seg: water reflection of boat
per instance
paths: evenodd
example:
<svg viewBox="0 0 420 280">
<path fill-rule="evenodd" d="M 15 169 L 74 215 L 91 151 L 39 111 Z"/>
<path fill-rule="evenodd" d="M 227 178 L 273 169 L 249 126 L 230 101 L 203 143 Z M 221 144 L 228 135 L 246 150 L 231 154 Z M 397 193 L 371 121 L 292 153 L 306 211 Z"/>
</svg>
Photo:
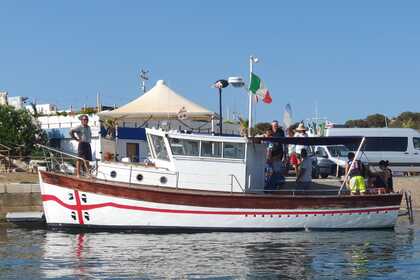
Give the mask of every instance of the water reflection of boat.
<svg viewBox="0 0 420 280">
<path fill-rule="evenodd" d="M 313 184 L 309 186 L 292 184 L 283 187 L 283 191 L 268 193 L 264 191 L 265 144 L 261 140 L 277 141 L 281 144 L 319 145 L 332 145 L 353 143 L 360 143 L 361 137 L 301 138 L 266 139 L 189 134 L 153 129 L 145 129 L 151 156 L 151 163 L 145 164 L 125 162 L 99 161 L 95 178 L 80 178 L 55 172 L 40 171 L 40 180 L 43 203 L 46 220 L 49 226 L 89 228 L 163 230 L 256 231 L 260 230 L 390 228 L 395 226 L 402 197 L 400 193 L 360 195 L 349 195 L 321 185 Z"/>
<path fill-rule="evenodd" d="M 42 253 L 35 260 L 41 261 L 38 278 L 74 278 L 83 279 L 126 278 L 131 279 L 170 278 L 241 278 L 312 279 L 345 279 L 377 277 L 390 277 L 390 273 L 399 273 L 404 275 L 392 274 L 392 279 L 400 279 L 407 275 L 406 265 L 416 261 L 417 244 L 415 242 L 415 230 L 399 225 L 396 231 L 390 230 L 331 232 L 232 233 L 180 234 L 138 234 L 112 233 L 87 233 L 71 234 L 53 231 L 39 232 L 41 248 L 36 251 Z"/>
</svg>

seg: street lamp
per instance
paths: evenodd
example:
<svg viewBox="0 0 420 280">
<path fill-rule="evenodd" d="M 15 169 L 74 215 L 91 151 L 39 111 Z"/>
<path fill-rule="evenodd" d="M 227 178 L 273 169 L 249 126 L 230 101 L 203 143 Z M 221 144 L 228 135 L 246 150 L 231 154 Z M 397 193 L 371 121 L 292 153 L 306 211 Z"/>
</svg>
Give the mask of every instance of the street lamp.
<svg viewBox="0 0 420 280">
<path fill-rule="evenodd" d="M 214 85 L 215 88 L 218 88 L 219 92 L 219 126 L 220 131 L 219 135 L 222 135 L 222 125 L 223 121 L 222 114 L 222 88 L 224 88 L 228 86 L 229 84 L 230 83 L 226 80 L 221 79 L 221 80 L 216 81 Z"/>
<path fill-rule="evenodd" d="M 236 88 L 244 88 L 245 86 L 245 82 L 244 82 L 242 77 L 229 77 L 227 81 L 222 79 L 215 82 L 214 87 L 219 89 L 219 121 L 220 131 L 219 135 L 222 135 L 222 131 L 223 125 L 222 126 L 223 121 L 222 114 L 222 88 L 224 88 L 230 85 Z"/>
</svg>

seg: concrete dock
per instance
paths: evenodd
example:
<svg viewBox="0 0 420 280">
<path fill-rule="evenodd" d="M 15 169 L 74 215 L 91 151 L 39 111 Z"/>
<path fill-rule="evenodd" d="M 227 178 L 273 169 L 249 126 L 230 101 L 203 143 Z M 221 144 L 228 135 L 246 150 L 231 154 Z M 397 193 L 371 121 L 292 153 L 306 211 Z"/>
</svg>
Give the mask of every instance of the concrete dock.
<svg viewBox="0 0 420 280">
<path fill-rule="evenodd" d="M 0 221 L 4 221 L 5 217 L 8 212 L 21 212 L 42 211 L 40 191 L 39 184 L 32 184 L 10 183 L 0 183 Z"/>
</svg>

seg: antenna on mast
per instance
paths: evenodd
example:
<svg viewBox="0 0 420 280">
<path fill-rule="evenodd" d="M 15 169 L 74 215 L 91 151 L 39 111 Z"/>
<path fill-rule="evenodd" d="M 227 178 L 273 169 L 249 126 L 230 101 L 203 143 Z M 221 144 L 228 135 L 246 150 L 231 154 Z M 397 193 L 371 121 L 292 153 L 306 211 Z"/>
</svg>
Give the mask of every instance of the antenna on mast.
<svg viewBox="0 0 420 280">
<path fill-rule="evenodd" d="M 140 73 L 141 87 L 143 94 L 146 92 L 146 81 L 150 80 L 149 79 L 148 75 L 149 71 L 147 70 L 141 69 Z"/>
</svg>

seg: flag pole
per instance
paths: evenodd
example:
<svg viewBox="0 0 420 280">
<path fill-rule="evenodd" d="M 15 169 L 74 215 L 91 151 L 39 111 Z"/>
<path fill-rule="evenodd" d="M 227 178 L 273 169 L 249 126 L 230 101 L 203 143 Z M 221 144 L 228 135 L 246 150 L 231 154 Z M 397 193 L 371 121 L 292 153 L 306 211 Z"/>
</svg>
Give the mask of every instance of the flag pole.
<svg viewBox="0 0 420 280">
<path fill-rule="evenodd" d="M 252 123 L 252 93 L 248 88 L 249 99 L 249 103 L 248 122 L 248 137 L 251 137 L 252 131 L 251 133 Z M 253 63 L 254 57 L 252 56 L 250 56 L 249 61 L 249 70 L 250 68 L 249 75 L 249 83 L 251 83 L 253 68 Z"/>
</svg>

